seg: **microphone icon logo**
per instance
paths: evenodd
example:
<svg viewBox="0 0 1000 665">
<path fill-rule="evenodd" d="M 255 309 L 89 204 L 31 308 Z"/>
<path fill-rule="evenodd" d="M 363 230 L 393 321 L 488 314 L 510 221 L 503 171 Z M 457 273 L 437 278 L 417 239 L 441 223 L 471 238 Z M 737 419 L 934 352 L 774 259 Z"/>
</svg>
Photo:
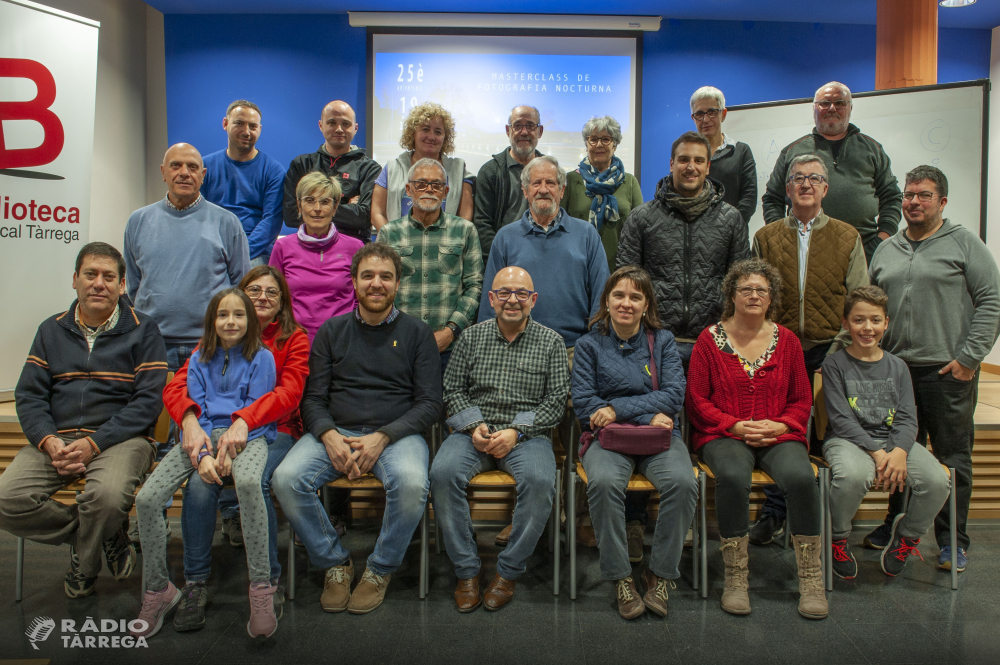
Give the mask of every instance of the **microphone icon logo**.
<svg viewBox="0 0 1000 665">
<path fill-rule="evenodd" d="M 38 650 L 37 642 L 45 641 L 49 637 L 56 626 L 55 621 L 50 617 L 40 616 L 33 619 L 26 630 L 25 633 L 29 640 L 33 649 Z"/>
</svg>

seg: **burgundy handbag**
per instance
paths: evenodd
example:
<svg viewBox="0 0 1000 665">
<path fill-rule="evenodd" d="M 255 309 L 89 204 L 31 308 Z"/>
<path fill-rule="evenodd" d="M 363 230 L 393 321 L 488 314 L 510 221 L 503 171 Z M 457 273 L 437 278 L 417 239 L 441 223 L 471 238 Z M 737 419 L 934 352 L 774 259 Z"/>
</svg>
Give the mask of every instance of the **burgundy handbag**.
<svg viewBox="0 0 1000 665">
<path fill-rule="evenodd" d="M 672 436 L 672 430 L 650 425 L 637 425 L 629 423 L 612 423 L 596 431 L 596 436 L 600 446 L 606 450 L 626 455 L 652 455 L 669 450 Z M 659 389 L 654 354 L 654 335 L 652 331 L 647 330 L 650 355 L 649 369 L 654 392 Z M 581 435 L 579 455 L 581 459 L 595 438 L 595 433 L 585 432 Z"/>
</svg>

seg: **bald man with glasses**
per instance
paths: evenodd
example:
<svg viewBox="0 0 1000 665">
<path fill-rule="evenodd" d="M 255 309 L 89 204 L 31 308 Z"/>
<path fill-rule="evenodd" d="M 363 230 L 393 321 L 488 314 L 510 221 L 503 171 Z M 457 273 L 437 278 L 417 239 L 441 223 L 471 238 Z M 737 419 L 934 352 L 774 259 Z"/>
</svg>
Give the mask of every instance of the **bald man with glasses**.
<svg viewBox="0 0 1000 665">
<path fill-rule="evenodd" d="M 828 171 L 829 194 L 824 203 L 824 210 L 828 215 L 846 222 L 855 228 L 861 236 L 868 263 L 879 244 L 896 233 L 901 216 L 901 193 L 888 156 L 876 140 L 862 133 L 850 120 L 853 105 L 851 91 L 843 83 L 831 82 L 815 91 L 813 108 L 815 127 L 810 134 L 794 141 L 783 149 L 775 162 L 762 202 L 764 221 L 769 223 L 784 219 L 791 204 L 785 190 L 790 164 L 799 155 L 813 154 L 821 158 Z"/>
</svg>

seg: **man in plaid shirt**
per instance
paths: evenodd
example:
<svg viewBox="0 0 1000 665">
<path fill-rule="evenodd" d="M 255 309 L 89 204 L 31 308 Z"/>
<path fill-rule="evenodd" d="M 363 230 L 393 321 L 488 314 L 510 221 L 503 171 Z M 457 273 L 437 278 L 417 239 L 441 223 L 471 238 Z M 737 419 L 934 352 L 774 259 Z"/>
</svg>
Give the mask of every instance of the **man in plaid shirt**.
<svg viewBox="0 0 1000 665">
<path fill-rule="evenodd" d="M 457 342 L 444 378 L 444 397 L 454 433 L 445 440 L 432 465 L 431 480 L 435 510 L 442 520 L 445 546 L 459 577 L 454 596 L 459 612 L 471 612 L 484 603 L 489 610 L 498 610 L 512 600 L 516 579 L 525 571 L 527 557 L 533 552 L 554 502 L 556 466 L 549 433 L 562 420 L 569 390 L 569 367 L 564 341 L 558 333 L 535 322 L 530 315 L 537 298 L 530 275 L 520 267 L 505 267 L 496 274 L 488 299 L 497 316 L 469 328 Z M 481 562 L 476 550 L 467 495 L 468 480 L 478 473 L 498 468 L 512 475 L 516 482 L 517 502 L 509 545 L 499 554 L 496 573 L 480 599 Z"/>
<path fill-rule="evenodd" d="M 443 166 L 435 160 L 424 158 L 412 165 L 408 173 L 406 189 L 414 204 L 408 215 L 388 223 L 379 231 L 378 240 L 390 245 L 401 255 L 402 273 L 397 299 L 399 309 L 431 326 L 442 360 L 442 372 L 447 364 L 453 342 L 473 321 L 482 289 L 483 265 L 478 233 L 471 222 L 443 211 L 442 203 L 449 191 Z"/>
</svg>

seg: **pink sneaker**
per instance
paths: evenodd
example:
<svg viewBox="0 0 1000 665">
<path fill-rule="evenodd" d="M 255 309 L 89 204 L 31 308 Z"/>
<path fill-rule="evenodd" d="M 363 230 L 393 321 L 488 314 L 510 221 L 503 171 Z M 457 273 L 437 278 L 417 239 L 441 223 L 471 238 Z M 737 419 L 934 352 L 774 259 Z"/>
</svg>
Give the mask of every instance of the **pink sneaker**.
<svg viewBox="0 0 1000 665">
<path fill-rule="evenodd" d="M 138 631 L 134 630 L 130 631 L 133 637 L 151 637 L 160 631 L 166 613 L 180 601 L 181 595 L 178 589 L 168 581 L 168 586 L 161 592 L 146 591 L 138 619 L 145 622 L 145 628 Z"/>
<path fill-rule="evenodd" d="M 266 638 L 272 636 L 277 629 L 278 621 L 274 611 L 273 602 L 273 596 L 277 588 L 269 583 L 257 583 L 250 586 L 249 596 L 251 607 L 251 614 L 247 626 L 247 631 L 251 638 L 262 636 Z"/>
</svg>

